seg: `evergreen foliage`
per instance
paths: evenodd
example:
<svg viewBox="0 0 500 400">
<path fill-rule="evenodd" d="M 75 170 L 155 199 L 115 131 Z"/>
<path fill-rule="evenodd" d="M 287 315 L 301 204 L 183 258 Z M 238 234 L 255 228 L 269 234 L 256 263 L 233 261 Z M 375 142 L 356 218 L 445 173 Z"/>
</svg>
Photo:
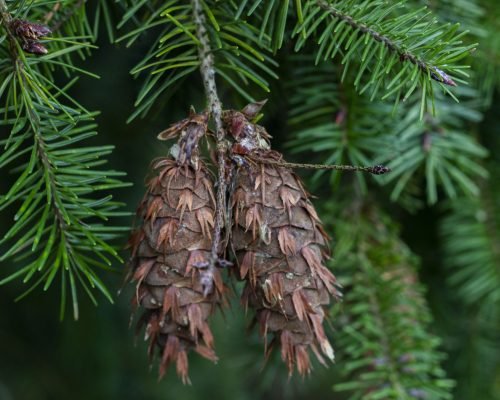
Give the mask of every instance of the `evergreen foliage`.
<svg viewBox="0 0 500 400">
<path fill-rule="evenodd" d="M 124 5 L 128 10 L 118 25 L 119 28 L 135 18 L 139 21 L 137 27 L 119 38 L 118 42 L 125 41 L 129 47 L 142 33 L 157 27 L 161 29 L 156 40 L 148 53 L 131 72 L 135 76 L 144 73 L 148 74 L 135 104 L 136 108 L 130 119 L 140 115 L 145 116 L 158 98 L 163 95 L 168 98 L 178 89 L 183 80 L 199 69 L 201 62 L 198 56 L 199 40 L 196 36 L 196 27 L 192 19 L 191 4 L 173 0 L 168 2 L 132 1 Z M 247 87 L 253 85 L 260 87 L 265 93 L 269 91 L 269 77 L 278 78 L 272 68 L 277 64 L 267 54 L 267 47 L 259 40 L 257 28 L 244 21 L 234 19 L 234 10 L 229 2 L 209 2 L 203 1 L 202 5 L 207 17 L 207 29 L 211 47 L 214 55 L 214 63 L 217 74 L 231 87 L 249 101 L 255 100 L 248 92 Z"/>
<path fill-rule="evenodd" d="M 481 185 L 481 196 L 467 199 L 463 198 L 450 204 L 440 226 L 444 245 L 444 262 L 449 274 L 448 282 L 454 293 L 454 299 L 462 308 L 467 317 L 466 321 L 454 320 L 455 324 L 462 324 L 463 334 L 462 341 L 466 343 L 465 350 L 460 344 L 460 349 L 455 346 L 452 350 L 461 354 L 456 367 L 456 375 L 469 377 L 467 383 L 459 381 L 459 390 L 463 399 L 474 397 L 492 399 L 500 398 L 496 385 L 500 352 L 500 341 L 497 334 L 500 321 L 500 287 L 499 216 L 500 196 L 498 190 L 498 163 L 488 163 L 492 174 L 490 181 L 483 181 Z"/>
<path fill-rule="evenodd" d="M 500 302 L 500 271 L 498 270 L 499 260 L 499 217 L 497 209 L 500 202 L 498 193 L 489 188 L 489 183 L 484 183 L 482 192 L 482 196 L 469 199 L 461 199 L 453 202 L 446 218 L 443 219 L 441 229 L 444 240 L 445 264 L 450 267 L 450 284 L 457 288 L 459 297 L 470 305 L 486 309 L 494 305 L 498 306 Z M 492 178 L 492 186 L 496 186 L 496 181 Z"/>
<path fill-rule="evenodd" d="M 7 246 L 0 260 L 13 259 L 14 264 L 23 265 L 1 280 L 1 285 L 19 277 L 25 283 L 30 282 L 30 287 L 19 299 L 40 285 L 47 291 L 57 276 L 61 282 L 61 298 L 60 317 L 64 315 L 68 294 L 71 300 L 74 318 L 79 318 L 77 285 L 82 287 L 95 304 L 96 300 L 92 288 L 100 291 L 112 302 L 112 297 L 95 270 L 112 268 L 111 258 L 121 259 L 109 242 L 122 229 L 108 225 L 109 218 L 124 214 L 118 210 L 120 204 L 112 199 L 109 189 L 125 186 L 119 179 L 122 173 L 100 168 L 107 161 L 102 158 L 112 152 L 113 146 L 80 146 L 80 142 L 96 136 L 95 113 L 89 112 L 70 95 L 69 91 L 80 75 L 94 76 L 76 65 L 78 59 L 85 59 L 93 46 L 91 42 L 93 38 L 82 4 L 74 1 L 56 4 L 70 11 L 61 14 L 54 12 L 54 2 L 40 1 L 35 4 L 22 1 L 7 2 L 0 2 L 2 35 L 0 40 L 1 66 L 0 74 L 1 124 L 8 127 L 10 134 L 1 143 L 3 150 L 0 160 L 2 170 L 11 169 L 16 177 L 9 190 L 0 197 L 0 206 L 2 210 L 15 206 L 14 221 L 0 241 Z M 22 33 L 14 29 L 13 21 L 27 19 L 31 21 L 44 20 L 53 24 L 53 35 L 42 40 L 49 52 L 44 55 L 28 54 Z M 66 82 L 58 83 L 59 70 L 67 77 Z"/>
<path fill-rule="evenodd" d="M 214 104 L 213 93 L 203 93 L 199 72 L 205 73 L 207 57 L 212 58 L 218 95 L 225 108 L 237 108 L 249 101 L 269 96 L 261 124 L 268 126 L 275 148 L 289 149 L 295 160 L 325 164 L 388 165 L 393 171 L 385 177 L 318 171 L 307 182 L 320 199 L 317 210 L 334 237 L 331 267 L 344 287 L 344 302 L 331 308 L 332 340 L 338 356 L 335 366 L 319 373 L 323 380 L 300 384 L 308 388 L 334 389 L 339 399 L 499 399 L 500 317 L 500 200 L 498 142 L 492 121 L 500 84 L 500 7 L 495 0 L 300 0 L 290 1 L 168 0 L 100 0 L 94 3 L 77 0 L 0 0 L 0 123 L 9 133 L 0 137 L 0 167 L 10 184 L 0 196 L 0 210 L 11 219 L 0 241 L 0 261 L 7 261 L 0 285 L 19 279 L 30 284 L 27 294 L 37 287 L 48 290 L 58 278 L 61 283 L 61 317 L 69 299 L 78 318 L 78 292 L 82 287 L 95 303 L 94 288 L 112 300 L 98 270 L 112 268 L 113 260 L 121 260 L 113 245 L 123 229 L 111 220 L 124 215 L 110 190 L 125 186 L 119 172 L 103 167 L 114 147 L 96 144 L 95 112 L 88 111 L 75 96 L 78 78 L 96 76 L 82 67 L 82 61 L 92 61 L 96 39 L 114 41 L 138 59 L 130 74 L 142 82 L 129 119 L 148 129 L 154 110 L 168 110 L 168 124 L 174 115 L 186 113 L 179 103 Z M 13 19 L 49 25 L 52 35 L 32 33 L 26 38 L 25 26 L 12 24 Z M 269 367 L 262 372 L 270 395 L 286 386 Z M 209 43 L 203 43 L 192 4 L 199 4 Z M 245 357 L 244 365 L 251 364 L 253 351 L 240 347 L 249 344 L 238 337 L 231 342 Z M 243 385 L 247 378 L 240 373 L 233 379 Z"/>
<path fill-rule="evenodd" d="M 343 358 L 341 372 L 346 378 L 345 382 L 335 385 L 336 391 L 350 390 L 353 399 L 412 399 L 416 398 L 451 399 L 450 389 L 454 386 L 454 382 L 448 379 L 440 364 L 444 355 L 439 349 L 441 340 L 430 332 L 432 320 L 415 267 L 416 257 L 399 238 L 397 230 L 381 210 L 355 201 L 352 206 L 347 206 L 336 224 L 339 240 L 337 247 L 337 264 L 345 280 L 345 298 L 342 307 L 339 347 Z"/>
<path fill-rule="evenodd" d="M 392 105 L 384 102 L 373 103 L 365 96 L 359 96 L 349 87 L 339 82 L 340 76 L 338 68 L 331 63 L 323 62 L 315 67 L 313 54 L 291 56 L 292 78 L 288 90 L 290 101 L 288 122 L 294 134 L 288 144 L 294 153 L 319 153 L 313 157 L 315 162 L 330 163 L 341 163 L 357 165 L 366 165 L 379 162 L 380 155 L 375 152 L 386 145 L 387 134 L 381 135 L 393 129 Z M 368 178 L 363 174 L 357 174 L 355 178 L 359 181 L 362 190 L 366 192 Z M 341 173 L 331 171 L 331 181 L 338 185 Z M 320 171 L 315 174 L 316 180 L 326 172 Z"/>
</svg>

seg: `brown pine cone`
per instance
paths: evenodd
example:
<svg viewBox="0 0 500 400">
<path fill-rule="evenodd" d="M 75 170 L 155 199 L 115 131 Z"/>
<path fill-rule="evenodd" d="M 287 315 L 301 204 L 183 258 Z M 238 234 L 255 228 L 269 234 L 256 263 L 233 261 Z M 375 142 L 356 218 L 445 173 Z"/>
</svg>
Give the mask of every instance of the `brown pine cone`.
<svg viewBox="0 0 500 400">
<path fill-rule="evenodd" d="M 233 150 L 233 157 L 239 166 L 235 176 L 234 190 L 231 203 L 233 216 L 231 244 L 238 261 L 237 267 L 240 278 L 247 281 L 242 297 L 242 302 L 256 311 L 255 319 L 260 323 L 260 334 L 266 338 L 268 333 L 273 334 L 275 340 L 281 344 L 281 357 L 286 363 L 291 374 L 294 368 L 302 375 L 310 372 L 311 368 L 308 350 L 312 350 L 320 362 L 326 364 L 322 354 L 330 360 L 334 360 L 334 352 L 323 330 L 324 309 L 330 302 L 330 296 L 339 297 L 334 276 L 324 264 L 328 257 L 327 244 L 328 237 L 322 228 L 320 220 L 299 178 L 289 169 L 276 165 L 263 164 L 260 160 L 282 161 L 282 156 L 277 152 L 270 150 L 265 129 L 248 121 L 250 116 L 240 112 L 230 111 L 224 113 L 224 121 L 227 130 L 236 140 Z"/>
<path fill-rule="evenodd" d="M 219 270 L 212 271 L 207 268 L 210 255 L 212 230 L 214 225 L 215 203 L 213 192 L 213 179 L 203 162 L 197 159 L 197 137 L 195 145 L 190 135 L 200 135 L 200 126 L 206 130 L 207 114 L 198 114 L 192 122 L 181 124 L 182 136 L 171 157 L 162 158 L 152 163 L 155 174 L 149 181 L 147 192 L 137 211 L 142 223 L 129 240 L 132 249 L 131 268 L 131 280 L 136 282 L 135 304 L 146 309 L 139 323 L 139 328 L 145 325 L 146 337 L 149 341 L 149 353 L 152 358 L 157 347 L 161 352 L 160 377 L 164 375 L 169 364 L 175 362 L 178 374 L 185 383 L 189 382 L 187 351 L 193 349 L 204 357 L 213 361 L 217 360 L 213 347 L 213 336 L 207 321 L 216 306 L 221 304 L 225 290 Z"/>
</svg>

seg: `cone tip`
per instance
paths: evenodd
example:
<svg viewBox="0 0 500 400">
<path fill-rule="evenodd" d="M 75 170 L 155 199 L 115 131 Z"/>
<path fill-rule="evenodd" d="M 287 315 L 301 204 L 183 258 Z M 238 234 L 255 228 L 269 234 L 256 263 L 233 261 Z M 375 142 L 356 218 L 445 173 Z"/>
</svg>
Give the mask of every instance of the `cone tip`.
<svg viewBox="0 0 500 400">
<path fill-rule="evenodd" d="M 336 360 L 335 359 L 335 356 L 334 351 L 331 345 L 328 341 L 329 340 L 324 340 L 323 342 L 322 340 L 321 346 L 324 354 L 332 361 Z"/>
</svg>

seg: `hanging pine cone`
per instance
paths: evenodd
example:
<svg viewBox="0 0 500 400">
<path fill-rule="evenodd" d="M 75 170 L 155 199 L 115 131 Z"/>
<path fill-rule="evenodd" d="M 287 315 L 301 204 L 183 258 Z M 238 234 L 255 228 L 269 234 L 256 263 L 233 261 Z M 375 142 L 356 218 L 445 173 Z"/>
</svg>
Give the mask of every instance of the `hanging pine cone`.
<svg viewBox="0 0 500 400">
<path fill-rule="evenodd" d="M 231 243 L 238 261 L 237 269 L 240 278 L 247 282 L 242 295 L 242 303 L 256 310 L 255 320 L 259 323 L 261 335 L 267 338 L 267 334 L 273 334 L 274 338 L 267 353 L 271 350 L 275 341 L 281 344 L 281 356 L 292 374 L 294 367 L 302 376 L 310 372 L 311 368 L 308 349 L 312 351 L 321 363 L 326 364 L 323 355 L 334 360 L 334 353 L 323 329 L 324 307 L 330 303 L 330 296 L 339 297 L 334 276 L 324 264 L 328 256 L 326 235 L 316 212 L 299 178 L 289 169 L 276 165 L 264 164 L 262 160 L 282 161 L 282 155 L 270 149 L 268 140 L 270 136 L 263 127 L 248 122 L 259 110 L 262 104 L 254 104 L 246 107 L 243 112 L 231 111 L 224 112 L 225 127 L 236 141 L 232 149 L 232 158 L 239 166 L 234 178 L 231 204 L 233 216 Z"/>
<path fill-rule="evenodd" d="M 174 125 L 159 135 L 162 140 L 180 135 L 179 143 L 174 146 L 170 156 L 156 160 L 153 164 L 154 175 L 148 183 L 148 189 L 137 211 L 141 224 L 129 240 L 132 249 L 131 266 L 131 280 L 136 282 L 136 292 L 133 302 L 146 310 L 140 320 L 138 328 L 145 326 L 145 335 L 149 342 L 149 354 L 152 358 L 157 347 L 161 353 L 160 378 L 164 375 L 169 364 L 175 362 L 178 374 L 185 383 L 189 382 L 187 351 L 193 349 L 204 357 L 213 361 L 217 360 L 213 347 L 213 337 L 208 324 L 209 317 L 223 299 L 224 288 L 220 272 L 207 269 L 211 246 L 211 233 L 214 223 L 215 204 L 212 177 L 203 162 L 198 159 L 198 140 L 206 133 L 208 115 L 191 113 L 190 117 Z"/>
</svg>

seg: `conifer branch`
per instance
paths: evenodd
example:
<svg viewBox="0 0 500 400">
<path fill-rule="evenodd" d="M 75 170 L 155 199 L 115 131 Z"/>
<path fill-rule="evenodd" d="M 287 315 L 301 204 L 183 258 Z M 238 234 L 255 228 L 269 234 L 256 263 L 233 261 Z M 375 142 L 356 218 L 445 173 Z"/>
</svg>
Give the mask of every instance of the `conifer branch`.
<svg viewBox="0 0 500 400">
<path fill-rule="evenodd" d="M 88 111 L 67 94 L 67 89 L 71 84 L 59 88 L 53 74 L 56 66 L 68 73 L 85 71 L 73 65 L 72 55 L 90 47 L 82 31 L 75 33 L 75 37 L 62 37 L 57 35 L 51 40 L 48 51 L 40 40 L 50 32 L 47 27 L 17 18 L 28 13 L 24 3 L 13 4 L 13 10 L 8 10 L 3 0 L 0 4 L 1 18 L 0 28 L 6 32 L 8 42 L 0 43 L 0 51 L 11 56 L 11 65 L 4 64 L 0 72 L 1 125 L 10 127 L 10 135 L 0 143 L 3 147 L 0 157 L 0 168 L 9 167 L 20 174 L 7 193 L 0 196 L 0 210 L 19 204 L 13 223 L 0 241 L 0 245 L 9 244 L 6 250 L 0 257 L 0 261 L 11 259 L 24 265 L 0 280 L 0 286 L 18 278 L 23 278 L 24 283 L 34 279 L 35 283 L 18 298 L 23 297 L 40 285 L 47 291 L 57 275 L 61 278 L 61 298 L 60 317 L 64 315 L 67 297 L 71 298 L 74 318 L 78 319 L 79 313 L 77 286 L 82 287 L 94 303 L 96 302 L 92 289 L 100 290 L 112 303 L 112 297 L 94 269 L 111 269 L 109 256 L 121 260 L 109 241 L 117 237 L 123 227 L 102 226 L 102 221 L 128 214 L 117 211 L 120 204 L 114 201 L 109 193 L 99 198 L 98 192 L 128 185 L 113 177 L 124 176 L 119 172 L 95 168 L 106 162 L 101 157 L 110 153 L 113 146 L 79 147 L 73 144 L 95 135 L 95 125 L 91 122 L 96 114 Z M 31 18 L 35 19 L 46 14 L 46 7 L 29 8 Z M 81 24 L 75 30 L 86 29 L 89 25 Z"/>
<path fill-rule="evenodd" d="M 225 158 L 227 151 L 227 145 L 225 139 L 225 133 L 222 121 L 222 106 L 217 91 L 215 79 L 215 69 L 212 51 L 206 29 L 206 20 L 200 0 L 191 0 L 193 11 L 193 15 L 196 26 L 196 36 L 200 43 L 198 47 L 199 58 L 201 62 L 200 67 L 200 71 L 202 76 L 211 116 L 214 121 L 216 129 L 217 149 L 218 176 L 217 183 L 216 208 L 215 222 L 211 253 L 211 257 L 209 263 L 209 269 L 213 270 L 218 260 L 221 241 L 221 234 L 224 223 L 224 215 L 226 208 Z"/>
<path fill-rule="evenodd" d="M 364 205 L 353 207 L 344 205 L 343 217 L 335 220 L 339 241 L 337 245 L 336 264 L 346 281 L 344 300 L 345 320 L 341 327 L 338 341 L 341 358 L 338 365 L 346 379 L 333 387 L 339 391 L 352 391 L 353 397 L 365 400 L 376 398 L 393 399 L 429 398 L 436 399 L 451 399 L 451 392 L 454 382 L 446 378 L 440 364 L 444 356 L 439 350 L 440 339 L 429 332 L 431 317 L 415 268 L 415 257 L 397 235 L 397 231 L 391 222 L 381 211 L 365 202 Z"/>
<path fill-rule="evenodd" d="M 127 41 L 127 45 L 131 45 L 144 33 L 151 29 L 161 28 L 162 32 L 148 53 L 131 72 L 134 75 L 148 73 L 146 80 L 136 102 L 136 109 L 128 121 L 140 115 L 144 117 L 156 102 L 172 95 L 182 87 L 187 77 L 200 68 L 199 49 L 200 43 L 196 33 L 197 26 L 193 20 L 193 6 L 190 2 L 186 4 L 178 0 L 173 0 L 165 4 L 161 1 L 153 1 L 136 4 L 130 0 L 121 0 L 130 9 L 120 23 L 119 28 L 136 18 L 142 22 L 135 28 L 123 35 L 118 41 Z M 252 89 L 259 89 L 270 92 L 268 77 L 278 78 L 273 69 L 278 64 L 267 55 L 267 47 L 261 45 L 256 27 L 240 19 L 235 22 L 233 6 L 227 2 L 213 1 L 201 1 L 200 5 L 202 14 L 205 19 L 204 31 L 209 45 L 214 70 L 224 83 L 247 100 L 254 101 Z"/>
<path fill-rule="evenodd" d="M 377 331 L 386 333 L 380 338 L 380 352 L 373 361 L 373 365 L 376 366 L 383 364 L 388 370 L 387 378 L 396 398 L 404 399 L 407 395 L 404 386 L 401 382 L 404 378 L 401 377 L 398 369 L 398 361 L 394 356 L 390 340 L 391 332 L 385 332 L 387 325 L 384 320 L 385 314 L 380 301 L 379 294 L 374 290 L 370 290 L 367 294 L 367 302 L 370 307 L 370 311 L 373 317 L 373 322 Z M 360 263 L 364 264 L 368 266 L 370 262 L 363 253 L 360 257 Z M 372 390 L 378 385 L 373 385 L 375 386 Z"/>
<path fill-rule="evenodd" d="M 344 67 L 342 81 L 354 70 L 353 82 L 359 93 L 369 92 L 372 100 L 382 91 L 382 99 L 390 98 L 393 102 L 408 99 L 418 88 L 421 93 L 422 102 L 426 107 L 434 98 L 434 91 L 432 81 L 436 81 L 444 92 L 453 97 L 450 86 L 456 86 L 456 82 L 465 82 L 460 77 L 470 77 L 465 71 L 468 67 L 457 63 L 475 49 L 475 44 L 464 45 L 463 38 L 466 32 L 458 32 L 459 24 L 439 24 L 425 9 L 412 10 L 406 4 L 406 0 L 390 3 L 374 0 L 359 3 L 355 0 L 308 0 L 304 8 L 303 23 L 298 23 L 294 31 L 297 40 L 295 50 L 300 51 L 310 40 L 316 47 L 316 63 L 338 57 Z"/>
<path fill-rule="evenodd" d="M 26 115 L 33 130 L 34 138 L 34 146 L 41 165 L 44 170 L 43 175 L 47 176 L 51 187 L 49 204 L 53 208 L 56 220 L 61 233 L 64 233 L 66 224 L 63 219 L 60 211 L 57 206 L 58 202 L 53 198 L 58 194 L 53 174 L 52 167 L 44 147 L 44 140 L 41 134 L 39 117 L 33 108 L 26 107 Z M 17 41 L 11 28 L 12 19 L 4 0 L 0 0 L 0 12 L 2 15 L 2 22 L 4 29 L 8 36 L 11 57 L 13 61 L 13 65 L 17 75 L 21 77 L 23 87 L 30 88 L 23 70 L 25 65 L 18 59 Z"/>
<path fill-rule="evenodd" d="M 398 43 L 393 40 L 389 37 L 379 32 L 375 29 L 367 25 L 355 20 L 352 16 L 346 14 L 337 9 L 331 4 L 324 0 L 317 0 L 317 3 L 320 8 L 328 12 L 332 17 L 337 18 L 361 33 L 370 35 L 375 41 L 383 43 L 390 51 L 396 53 L 402 63 L 407 61 L 419 67 L 422 72 L 429 73 L 432 79 L 450 86 L 456 86 L 456 83 L 444 72 L 435 66 L 429 64 L 411 52 L 407 51 Z"/>
</svg>

